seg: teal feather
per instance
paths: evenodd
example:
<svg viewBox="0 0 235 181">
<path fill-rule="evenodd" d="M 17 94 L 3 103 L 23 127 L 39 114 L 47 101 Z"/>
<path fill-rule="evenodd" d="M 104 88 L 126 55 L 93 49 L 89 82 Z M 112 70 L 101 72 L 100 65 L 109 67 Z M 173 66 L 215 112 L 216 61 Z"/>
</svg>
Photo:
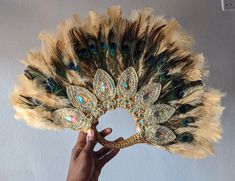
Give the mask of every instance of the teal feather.
<svg viewBox="0 0 235 181">
<path fill-rule="evenodd" d="M 194 87 L 201 86 L 203 85 L 201 80 L 196 80 L 198 81 L 194 81 L 187 83 L 182 82 L 174 87 L 175 88 L 170 89 L 165 95 L 163 95 L 162 99 L 164 102 L 168 102 L 170 101 L 182 99 L 185 95 L 185 92 L 190 88 Z"/>
<path fill-rule="evenodd" d="M 58 95 L 62 96 L 66 96 L 65 90 L 57 83 L 51 78 L 43 74 L 41 71 L 34 67 L 30 66 L 28 66 L 25 70 L 25 76 L 30 80 L 36 80 L 38 84 L 45 88 L 45 90 L 49 93 Z"/>
</svg>

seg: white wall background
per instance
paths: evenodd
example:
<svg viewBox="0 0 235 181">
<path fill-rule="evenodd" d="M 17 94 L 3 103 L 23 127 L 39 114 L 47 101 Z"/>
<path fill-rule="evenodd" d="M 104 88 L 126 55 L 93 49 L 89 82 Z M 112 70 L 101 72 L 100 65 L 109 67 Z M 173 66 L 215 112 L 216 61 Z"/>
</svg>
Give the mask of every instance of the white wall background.
<svg viewBox="0 0 235 181">
<path fill-rule="evenodd" d="M 200 161 L 184 159 L 178 156 L 173 156 L 168 153 L 146 145 L 138 145 L 122 150 L 118 156 L 109 164 L 105 167 L 101 175 L 101 181 L 144 181 L 173 181 L 235 181 L 235 122 L 234 118 L 235 98 L 235 44 L 235 12 L 222 12 L 220 0 L 101 0 L 39 0 L 0 0 L 0 181 L 60 181 L 65 180 L 72 147 L 78 134 L 71 131 L 53 132 L 38 130 L 27 127 L 23 122 L 17 121 L 13 118 L 14 111 L 9 104 L 8 97 L 9 91 L 14 87 L 16 75 L 22 72 L 24 67 L 18 62 L 24 58 L 28 50 L 34 47 L 39 47 L 40 43 L 37 39 L 38 33 L 42 30 L 55 30 L 56 25 L 62 20 L 68 18 L 72 14 L 78 12 L 84 17 L 90 9 L 103 13 L 108 6 L 115 4 L 122 5 L 124 14 L 128 15 L 132 9 L 141 8 L 148 6 L 154 8 L 156 13 L 164 15 L 168 18 L 173 17 L 177 18 L 182 25 L 196 40 L 195 49 L 204 53 L 208 61 L 211 72 L 209 79 L 209 84 L 228 93 L 223 100 L 223 104 L 226 108 L 223 117 L 222 125 L 224 130 L 223 139 L 216 147 L 216 155 Z M 109 139 L 119 136 L 128 136 L 134 132 L 135 128 L 130 116 L 125 112 L 118 110 L 102 118 L 100 127 L 111 126 L 114 130 L 114 134 Z"/>
</svg>

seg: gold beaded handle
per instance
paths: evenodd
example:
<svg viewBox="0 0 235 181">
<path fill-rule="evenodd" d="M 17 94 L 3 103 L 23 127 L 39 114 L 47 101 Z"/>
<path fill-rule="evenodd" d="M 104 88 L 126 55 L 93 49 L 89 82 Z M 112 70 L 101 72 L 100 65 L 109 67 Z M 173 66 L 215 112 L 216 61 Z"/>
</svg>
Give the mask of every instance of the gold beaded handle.
<svg viewBox="0 0 235 181">
<path fill-rule="evenodd" d="M 142 138 L 140 133 L 137 133 L 128 138 L 124 140 L 118 141 L 110 141 L 106 140 L 95 128 L 96 136 L 97 136 L 97 140 L 102 146 L 112 149 L 118 149 L 127 147 L 131 146 L 135 144 L 144 143 L 146 143 L 146 141 L 143 137 Z"/>
</svg>

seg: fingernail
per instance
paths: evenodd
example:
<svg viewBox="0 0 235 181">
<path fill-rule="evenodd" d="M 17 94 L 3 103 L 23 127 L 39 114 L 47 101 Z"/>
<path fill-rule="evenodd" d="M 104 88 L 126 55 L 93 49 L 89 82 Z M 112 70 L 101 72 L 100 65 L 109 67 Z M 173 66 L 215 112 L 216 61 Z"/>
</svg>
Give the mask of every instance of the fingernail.
<svg viewBox="0 0 235 181">
<path fill-rule="evenodd" d="M 90 140 L 94 138 L 94 131 L 91 129 L 90 128 L 87 132 L 88 139 L 90 139 Z"/>
<path fill-rule="evenodd" d="M 117 139 L 120 140 L 120 141 L 125 139 L 122 137 L 121 137 Z"/>
</svg>

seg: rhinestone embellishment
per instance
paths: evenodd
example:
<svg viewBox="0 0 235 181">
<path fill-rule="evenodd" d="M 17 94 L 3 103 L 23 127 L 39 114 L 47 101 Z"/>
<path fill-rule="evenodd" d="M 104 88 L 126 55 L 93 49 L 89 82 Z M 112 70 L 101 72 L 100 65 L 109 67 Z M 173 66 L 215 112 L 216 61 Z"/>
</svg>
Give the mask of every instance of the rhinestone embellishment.
<svg viewBox="0 0 235 181">
<path fill-rule="evenodd" d="M 176 137 L 174 133 L 168 128 L 164 126 L 157 125 L 154 127 L 148 127 L 150 128 L 146 130 L 148 136 L 146 137 L 148 141 L 154 145 L 163 145 L 169 143 L 169 142 L 174 140 Z"/>
<path fill-rule="evenodd" d="M 108 73 L 101 69 L 98 69 L 94 77 L 93 85 L 94 91 L 94 92 L 99 100 L 104 101 L 109 99 L 113 99 L 115 97 L 116 93 L 115 85 L 113 80 L 111 76 Z"/>
<path fill-rule="evenodd" d="M 64 109 L 59 109 L 53 112 L 52 115 L 54 119 L 54 121 L 58 124 L 63 126 L 74 130 L 87 129 L 91 127 L 91 122 L 87 121 L 85 115 L 80 111 L 76 109 L 72 108 L 62 108 Z"/>
<path fill-rule="evenodd" d="M 95 106 L 96 108 L 97 103 L 97 99 L 95 95 L 93 94 L 88 90 L 82 87 L 76 86 L 71 86 L 67 87 L 67 94 L 70 101 L 76 108 L 80 109 L 84 112 L 91 112 L 91 111 Z"/>
<path fill-rule="evenodd" d="M 151 125 L 152 124 L 157 124 L 166 122 L 166 121 L 174 114 L 175 110 L 176 109 L 171 106 L 164 104 L 158 104 L 156 105 L 155 105 L 146 110 L 145 115 L 145 119 L 149 121 Z"/>
<path fill-rule="evenodd" d="M 137 93 L 135 97 L 136 101 L 139 105 L 140 107 L 144 107 L 151 106 L 158 98 L 160 94 L 161 90 L 161 84 L 157 83 L 151 83 L 153 84 L 148 84 L 141 88 L 138 93 Z"/>
<path fill-rule="evenodd" d="M 132 67 L 128 67 L 121 75 L 119 78 L 117 88 L 118 95 L 127 99 L 129 99 L 135 95 L 137 90 L 138 82 L 138 77 L 136 72 L 134 68 Z"/>
</svg>

